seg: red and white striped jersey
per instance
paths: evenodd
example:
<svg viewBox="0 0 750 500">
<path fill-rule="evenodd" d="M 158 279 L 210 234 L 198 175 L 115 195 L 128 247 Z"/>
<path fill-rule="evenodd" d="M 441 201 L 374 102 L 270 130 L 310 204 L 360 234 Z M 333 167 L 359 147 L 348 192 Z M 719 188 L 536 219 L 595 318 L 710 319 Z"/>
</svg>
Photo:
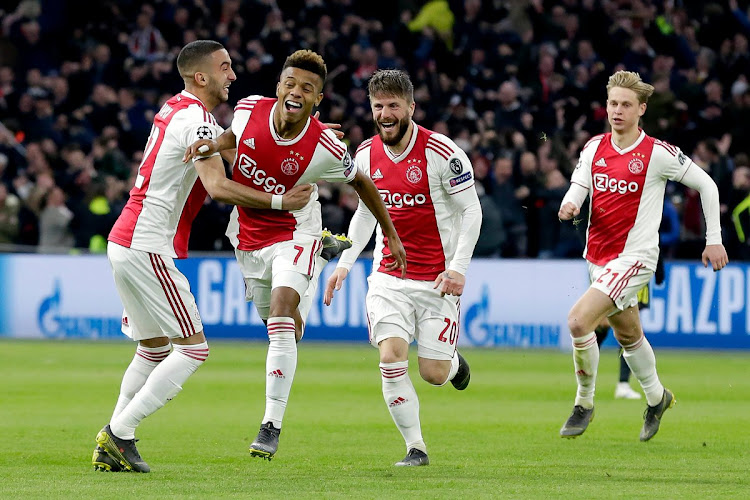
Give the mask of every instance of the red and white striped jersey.
<svg viewBox="0 0 750 500">
<path fill-rule="evenodd" d="M 448 137 L 431 131 L 415 124 L 409 144 L 402 153 L 394 157 L 377 136 L 363 142 L 355 154 L 355 163 L 360 170 L 371 178 L 377 187 L 406 251 L 407 263 L 406 279 L 433 280 L 448 267 L 465 275 L 478 237 L 481 224 L 481 209 L 474 185 L 473 168 L 466 154 Z M 345 251 L 339 262 L 340 266 L 350 268 L 362 248 L 366 244 L 377 224 L 374 217 L 361 201 L 352 223 L 349 236 L 354 240 L 353 248 Z M 381 228 L 377 225 L 373 270 L 401 277 L 401 270 L 387 271 L 384 265 L 393 261 Z M 477 216 L 463 222 L 469 229 L 460 245 L 462 217 L 467 209 Z"/>
<path fill-rule="evenodd" d="M 207 193 L 200 180 L 192 161 L 183 164 L 182 159 L 187 147 L 198 139 L 216 139 L 224 130 L 197 97 L 185 90 L 168 100 L 155 117 L 135 182 L 126 205 L 109 234 L 108 240 L 123 246 L 175 258 L 187 258 L 188 241 L 192 223 L 203 203 Z"/>
<path fill-rule="evenodd" d="M 602 265 L 620 256 L 636 257 L 650 269 L 655 270 L 658 257 L 659 229 L 661 222 L 665 189 L 667 180 L 680 181 L 693 162 L 675 146 L 651 137 L 641 131 L 639 138 L 628 148 L 620 149 L 613 144 L 610 133 L 599 135 L 590 140 L 584 147 L 570 181 L 589 190 L 590 200 L 589 223 L 584 257 L 593 264 Z"/>
<path fill-rule="evenodd" d="M 232 174 L 233 180 L 258 190 L 280 195 L 297 185 L 312 183 L 315 187 L 309 203 L 300 210 L 290 211 L 235 207 L 226 233 L 235 248 L 247 251 L 260 249 L 282 241 L 294 240 L 297 233 L 319 237 L 322 229 L 320 205 L 315 184 L 320 179 L 332 182 L 350 182 L 356 174 L 352 160 L 345 145 L 337 139 L 334 133 L 315 118 L 309 117 L 304 129 L 296 138 L 283 139 L 276 133 L 273 122 L 273 113 L 278 100 L 259 96 L 251 96 L 239 101 L 235 109 L 231 128 L 236 137 L 237 152 Z"/>
</svg>

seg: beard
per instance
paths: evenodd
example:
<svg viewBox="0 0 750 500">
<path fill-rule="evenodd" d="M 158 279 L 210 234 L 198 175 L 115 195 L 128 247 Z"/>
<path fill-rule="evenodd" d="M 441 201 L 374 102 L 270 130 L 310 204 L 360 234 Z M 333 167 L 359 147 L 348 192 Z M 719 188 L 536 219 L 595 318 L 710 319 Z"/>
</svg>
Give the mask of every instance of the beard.
<svg viewBox="0 0 750 500">
<path fill-rule="evenodd" d="M 398 144 L 406 134 L 411 118 L 407 116 L 397 122 L 396 126 L 397 130 L 396 134 L 392 138 L 388 138 L 383 134 L 387 133 L 380 123 L 376 123 L 377 130 L 382 142 L 388 146 L 394 146 Z"/>
</svg>

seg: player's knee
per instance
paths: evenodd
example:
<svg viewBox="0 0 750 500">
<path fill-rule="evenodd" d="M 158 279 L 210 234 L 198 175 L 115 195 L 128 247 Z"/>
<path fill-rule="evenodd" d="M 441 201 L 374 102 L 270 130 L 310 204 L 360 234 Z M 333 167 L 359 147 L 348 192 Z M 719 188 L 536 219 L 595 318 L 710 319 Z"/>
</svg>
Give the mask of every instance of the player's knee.
<svg viewBox="0 0 750 500">
<path fill-rule="evenodd" d="M 580 317 L 580 316 L 571 311 L 568 317 L 568 327 L 572 336 L 576 338 L 584 336 L 593 330 L 592 326 L 584 323 Z"/>
<path fill-rule="evenodd" d="M 450 370 L 450 362 L 447 363 L 431 362 L 429 363 L 420 363 L 420 375 L 424 381 L 432 385 L 439 386 L 443 385 L 447 380 Z"/>
</svg>

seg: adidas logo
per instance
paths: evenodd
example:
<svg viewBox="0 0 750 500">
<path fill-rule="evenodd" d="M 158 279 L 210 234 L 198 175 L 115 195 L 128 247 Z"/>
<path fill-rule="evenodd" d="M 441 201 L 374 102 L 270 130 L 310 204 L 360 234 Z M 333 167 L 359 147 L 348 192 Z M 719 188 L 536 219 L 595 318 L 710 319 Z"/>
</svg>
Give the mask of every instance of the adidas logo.
<svg viewBox="0 0 750 500">
<path fill-rule="evenodd" d="M 285 375 L 284 375 L 279 368 L 268 373 L 267 377 L 285 378 Z"/>
<path fill-rule="evenodd" d="M 372 174 L 372 179 L 374 180 L 383 178 L 383 174 L 381 172 L 379 168 Z"/>
<path fill-rule="evenodd" d="M 399 396 L 399 397 L 395 399 L 390 403 L 389 402 L 389 407 L 392 407 L 404 404 L 404 403 L 408 402 L 408 400 L 404 398 Z"/>
<path fill-rule="evenodd" d="M 254 138 L 250 138 L 245 140 L 244 139 L 243 144 L 244 144 L 250 148 L 253 149 L 255 149 L 255 140 Z"/>
<path fill-rule="evenodd" d="M 597 166 L 603 167 L 607 167 L 607 165 L 604 159 L 605 158 L 601 158 L 594 164 Z"/>
<path fill-rule="evenodd" d="M 122 325 L 129 326 L 129 322 L 127 317 L 122 317 Z"/>
</svg>

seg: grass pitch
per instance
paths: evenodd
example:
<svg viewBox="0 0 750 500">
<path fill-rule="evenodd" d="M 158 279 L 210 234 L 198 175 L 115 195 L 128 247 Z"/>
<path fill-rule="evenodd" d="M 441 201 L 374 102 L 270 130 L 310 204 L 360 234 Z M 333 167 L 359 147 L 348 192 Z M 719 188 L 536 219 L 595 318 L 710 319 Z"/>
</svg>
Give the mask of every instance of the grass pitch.
<svg viewBox="0 0 750 500">
<path fill-rule="evenodd" d="M 750 371 L 747 353 L 657 351 L 660 377 L 675 393 L 678 405 L 666 413 L 659 434 L 647 444 L 638 441 L 645 401 L 613 400 L 618 365 L 614 350 L 603 352 L 600 367 L 596 417 L 583 437 L 563 441 L 557 432 L 571 411 L 575 385 L 570 354 L 548 351 L 465 350 L 472 369 L 472 381 L 467 391 L 431 387 L 419 379 L 414 356 L 411 375 L 420 398 L 423 431 L 432 464 L 424 468 L 396 468 L 391 465 L 405 455 L 404 445 L 382 400 L 376 350 L 371 347 L 300 343 L 298 367 L 277 456 L 271 463 L 250 457 L 247 448 L 257 432 L 264 406 L 265 344 L 211 342 L 211 356 L 176 399 L 142 423 L 138 431 L 139 449 L 153 471 L 149 474 L 94 472 L 90 460 L 97 431 L 107 422 L 115 402 L 122 374 L 133 355 L 133 343 L 31 342 L 5 340 L 0 342 L 0 425 L 0 498 L 405 498 L 750 498 Z"/>
</svg>

